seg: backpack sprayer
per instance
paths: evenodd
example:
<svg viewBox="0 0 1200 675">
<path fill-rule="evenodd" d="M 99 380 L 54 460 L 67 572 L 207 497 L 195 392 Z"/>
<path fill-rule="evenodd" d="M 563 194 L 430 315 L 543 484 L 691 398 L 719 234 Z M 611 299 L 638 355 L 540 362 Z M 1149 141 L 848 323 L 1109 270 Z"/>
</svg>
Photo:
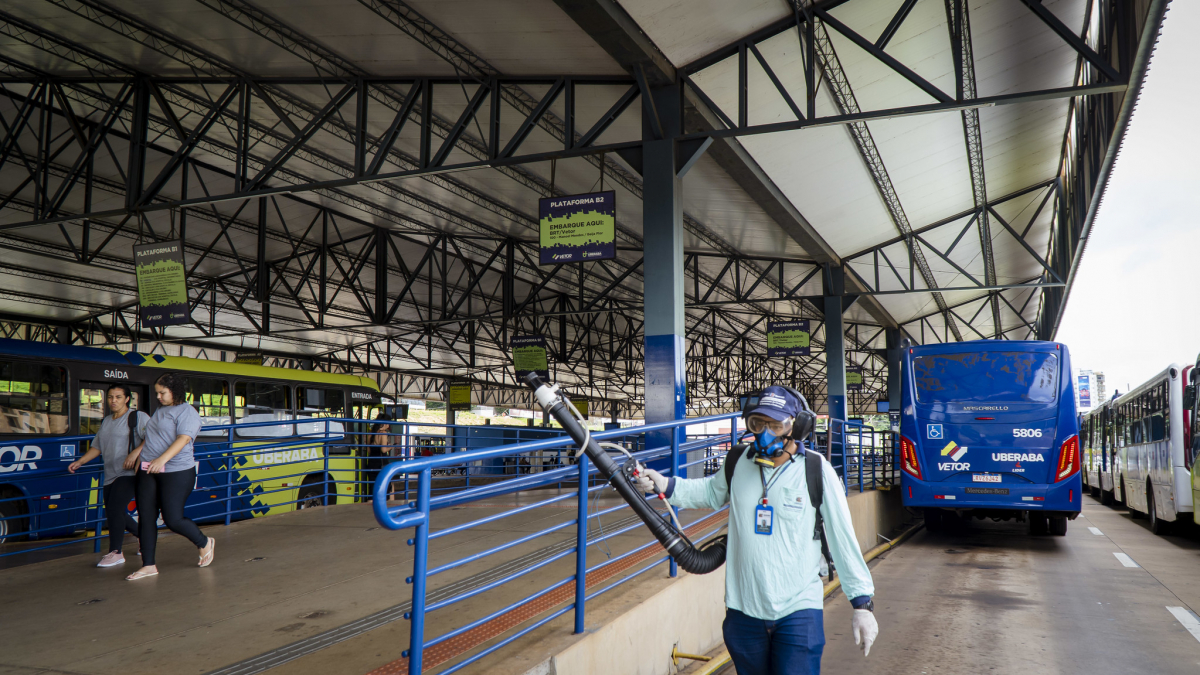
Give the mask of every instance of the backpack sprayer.
<svg viewBox="0 0 1200 675">
<path fill-rule="evenodd" d="M 617 445 L 596 443 L 574 407 L 559 391 L 558 386 L 543 383 L 536 373 L 531 373 L 524 378 L 534 391 L 540 406 L 559 422 L 567 433 L 580 447 L 580 452 L 587 455 L 600 473 L 629 505 L 634 512 L 645 524 L 658 541 L 685 571 L 695 574 L 705 574 L 715 570 L 725 563 L 726 555 L 726 535 L 714 537 L 698 547 L 687 538 L 678 522 L 669 520 L 651 506 L 633 482 L 638 470 L 638 464 L 626 450 Z M 623 466 L 618 466 L 601 446 L 611 447 L 625 453 L 628 458 Z M 675 518 L 674 511 L 668 507 L 671 518 Z M 587 486 L 581 485 L 580 489 L 585 490 Z"/>
</svg>

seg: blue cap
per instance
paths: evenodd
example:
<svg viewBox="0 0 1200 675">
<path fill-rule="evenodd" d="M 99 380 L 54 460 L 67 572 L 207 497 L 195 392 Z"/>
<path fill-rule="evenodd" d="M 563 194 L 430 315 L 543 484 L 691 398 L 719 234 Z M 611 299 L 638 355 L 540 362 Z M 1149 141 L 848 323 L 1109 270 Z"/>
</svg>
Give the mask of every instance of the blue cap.
<svg viewBox="0 0 1200 675">
<path fill-rule="evenodd" d="M 785 388 L 778 386 L 770 386 L 763 390 L 756 405 L 745 412 L 746 416 L 753 414 L 766 416 L 777 421 L 781 421 L 791 418 L 796 418 L 801 409 L 799 401 L 789 392 Z"/>
</svg>

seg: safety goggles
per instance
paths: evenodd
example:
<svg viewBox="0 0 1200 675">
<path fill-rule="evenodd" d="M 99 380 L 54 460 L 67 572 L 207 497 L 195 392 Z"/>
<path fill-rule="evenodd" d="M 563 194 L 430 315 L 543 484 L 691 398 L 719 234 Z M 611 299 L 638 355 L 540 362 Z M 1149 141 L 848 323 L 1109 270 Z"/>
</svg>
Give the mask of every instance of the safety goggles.
<svg viewBox="0 0 1200 675">
<path fill-rule="evenodd" d="M 749 431 L 756 434 L 761 433 L 768 428 L 774 436 L 782 436 L 791 430 L 793 422 L 792 417 L 784 421 L 779 421 L 760 415 L 752 415 L 746 418 L 746 424 Z"/>
</svg>

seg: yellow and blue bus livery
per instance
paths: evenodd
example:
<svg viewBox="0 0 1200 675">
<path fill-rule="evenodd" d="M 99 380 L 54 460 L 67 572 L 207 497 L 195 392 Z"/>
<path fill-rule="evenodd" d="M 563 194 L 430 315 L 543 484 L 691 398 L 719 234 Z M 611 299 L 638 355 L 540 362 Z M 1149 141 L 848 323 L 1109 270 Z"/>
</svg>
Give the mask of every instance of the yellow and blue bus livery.
<svg viewBox="0 0 1200 675">
<path fill-rule="evenodd" d="M 195 441 L 200 477 L 186 512 L 197 521 L 231 520 L 268 514 L 326 502 L 346 503 L 360 498 L 367 452 L 359 447 L 368 431 L 365 421 L 376 418 L 384 403 L 375 381 L 364 377 L 94 348 L 0 339 L 0 542 L 22 536 L 37 538 L 67 535 L 95 524 L 99 517 L 94 491 L 99 482 L 99 461 L 72 476 L 65 467 L 85 451 L 104 414 L 104 391 L 114 383 L 130 387 L 134 407 L 152 414 L 157 407 L 152 384 L 166 370 L 184 374 L 186 401 L 197 408 L 205 425 L 226 427 L 206 430 Z M 326 439 L 324 418 L 361 419 L 364 424 L 328 422 L 331 438 Z"/>
</svg>

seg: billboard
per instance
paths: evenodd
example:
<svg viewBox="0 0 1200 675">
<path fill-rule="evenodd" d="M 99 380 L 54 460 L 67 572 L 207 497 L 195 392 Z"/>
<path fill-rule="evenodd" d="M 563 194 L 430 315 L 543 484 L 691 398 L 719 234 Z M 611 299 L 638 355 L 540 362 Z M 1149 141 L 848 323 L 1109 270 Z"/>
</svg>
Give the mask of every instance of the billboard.
<svg viewBox="0 0 1200 675">
<path fill-rule="evenodd" d="M 133 250 L 141 324 L 145 327 L 156 327 L 191 323 L 182 245 L 180 240 L 133 246 Z"/>
<path fill-rule="evenodd" d="M 603 192 L 539 199 L 540 261 L 542 265 L 610 259 L 615 259 L 615 191 Z"/>
<path fill-rule="evenodd" d="M 790 321 L 767 322 L 767 357 L 804 356 L 809 355 L 811 334 L 808 320 L 794 320 Z"/>
<path fill-rule="evenodd" d="M 1080 371 L 1077 377 L 1078 407 L 1082 409 L 1090 409 L 1092 406 L 1092 371 Z"/>
<path fill-rule="evenodd" d="M 529 335 L 527 336 L 514 336 L 510 343 L 515 374 L 518 382 L 524 382 L 524 378 L 531 372 L 537 373 L 543 380 L 549 380 L 549 375 L 546 338 L 542 335 Z"/>
</svg>

